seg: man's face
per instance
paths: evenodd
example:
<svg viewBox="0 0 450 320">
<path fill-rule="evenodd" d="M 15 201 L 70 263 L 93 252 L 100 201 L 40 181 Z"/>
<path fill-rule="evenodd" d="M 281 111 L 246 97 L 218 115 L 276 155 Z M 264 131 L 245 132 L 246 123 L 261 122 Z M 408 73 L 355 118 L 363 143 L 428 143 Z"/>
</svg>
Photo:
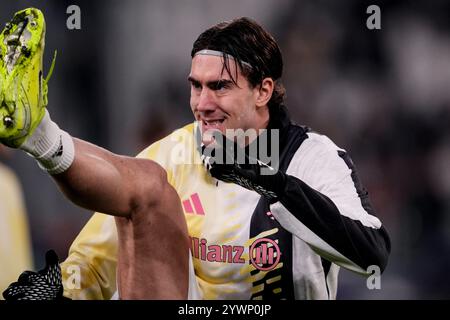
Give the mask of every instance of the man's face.
<svg viewBox="0 0 450 320">
<path fill-rule="evenodd" d="M 251 128 L 256 129 L 266 128 L 268 117 L 261 108 L 256 105 L 259 90 L 258 87 L 252 88 L 248 81 L 242 74 L 239 68 L 233 59 L 229 59 L 230 71 L 234 76 L 237 68 L 238 70 L 237 85 L 233 83 L 229 74 L 223 67 L 223 58 L 218 56 L 206 55 L 197 55 L 192 60 L 191 71 L 188 79 L 191 84 L 191 93 L 190 104 L 196 120 L 201 124 L 203 133 L 210 130 L 219 130 L 225 134 L 225 129 L 240 129 L 247 130 Z"/>
</svg>

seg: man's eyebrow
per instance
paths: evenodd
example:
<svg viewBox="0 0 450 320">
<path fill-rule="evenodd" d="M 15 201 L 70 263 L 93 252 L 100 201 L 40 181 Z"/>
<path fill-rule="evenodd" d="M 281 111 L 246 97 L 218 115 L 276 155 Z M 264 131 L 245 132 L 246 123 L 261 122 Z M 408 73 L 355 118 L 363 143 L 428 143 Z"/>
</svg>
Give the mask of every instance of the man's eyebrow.
<svg viewBox="0 0 450 320">
<path fill-rule="evenodd" d="M 228 85 L 233 83 L 233 81 L 229 79 L 218 79 L 220 80 L 211 81 L 207 83 L 208 86 L 213 85 L 213 86 L 219 84 Z"/>
<path fill-rule="evenodd" d="M 217 79 L 219 80 L 208 81 L 205 85 L 211 88 L 214 88 L 218 86 L 220 84 L 224 85 L 228 85 L 233 84 L 233 81 L 229 79 Z M 201 82 L 191 76 L 190 76 L 186 79 L 190 82 L 196 84 L 201 84 Z"/>
<path fill-rule="evenodd" d="M 200 83 L 200 82 L 191 76 L 188 76 L 187 80 L 192 83 Z"/>
</svg>

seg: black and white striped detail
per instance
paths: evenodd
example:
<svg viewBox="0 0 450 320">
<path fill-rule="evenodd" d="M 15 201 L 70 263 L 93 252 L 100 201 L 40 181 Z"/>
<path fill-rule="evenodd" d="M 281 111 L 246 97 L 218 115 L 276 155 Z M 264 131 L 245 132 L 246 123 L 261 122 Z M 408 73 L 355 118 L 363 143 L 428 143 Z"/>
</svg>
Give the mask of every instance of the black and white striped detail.
<svg viewBox="0 0 450 320">
<path fill-rule="evenodd" d="M 313 133 L 308 133 L 308 137 L 296 152 L 287 171 L 288 176 L 285 196 L 271 206 L 271 211 L 280 224 L 294 235 L 304 241 L 317 253 L 322 257 L 338 265 L 366 275 L 368 265 L 378 265 L 382 271 L 385 267 L 390 249 L 389 238 L 379 219 L 374 215 L 374 211 L 368 200 L 368 194 L 364 190 L 350 161 L 344 150 L 340 149 L 326 137 Z"/>
</svg>

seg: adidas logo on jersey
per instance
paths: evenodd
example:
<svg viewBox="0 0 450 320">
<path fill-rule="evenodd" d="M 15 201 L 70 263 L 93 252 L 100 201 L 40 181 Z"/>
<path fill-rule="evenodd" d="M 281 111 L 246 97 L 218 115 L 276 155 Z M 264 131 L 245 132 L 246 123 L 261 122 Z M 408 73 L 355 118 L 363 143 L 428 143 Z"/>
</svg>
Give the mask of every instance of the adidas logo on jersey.
<svg viewBox="0 0 450 320">
<path fill-rule="evenodd" d="M 198 193 L 193 193 L 189 198 L 189 199 L 182 201 L 183 208 L 185 213 L 187 214 L 191 214 L 203 216 L 205 215 L 205 212 L 201 203 Z"/>
</svg>

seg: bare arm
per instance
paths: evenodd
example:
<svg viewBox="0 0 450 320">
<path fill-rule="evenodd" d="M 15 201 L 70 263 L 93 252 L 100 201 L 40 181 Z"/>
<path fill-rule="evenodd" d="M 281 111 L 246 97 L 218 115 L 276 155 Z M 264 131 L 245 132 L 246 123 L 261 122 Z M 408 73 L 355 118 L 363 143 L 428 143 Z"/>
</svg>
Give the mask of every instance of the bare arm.
<svg viewBox="0 0 450 320">
<path fill-rule="evenodd" d="M 149 204 L 157 196 L 156 191 L 165 177 L 165 172 L 157 163 L 150 160 L 127 157 L 114 154 L 102 148 L 79 139 L 74 138 L 75 152 L 75 158 L 69 169 L 63 173 L 52 176 L 64 194 L 74 203 L 87 209 L 117 216 L 130 216 L 132 212 L 144 204 Z"/>
</svg>

